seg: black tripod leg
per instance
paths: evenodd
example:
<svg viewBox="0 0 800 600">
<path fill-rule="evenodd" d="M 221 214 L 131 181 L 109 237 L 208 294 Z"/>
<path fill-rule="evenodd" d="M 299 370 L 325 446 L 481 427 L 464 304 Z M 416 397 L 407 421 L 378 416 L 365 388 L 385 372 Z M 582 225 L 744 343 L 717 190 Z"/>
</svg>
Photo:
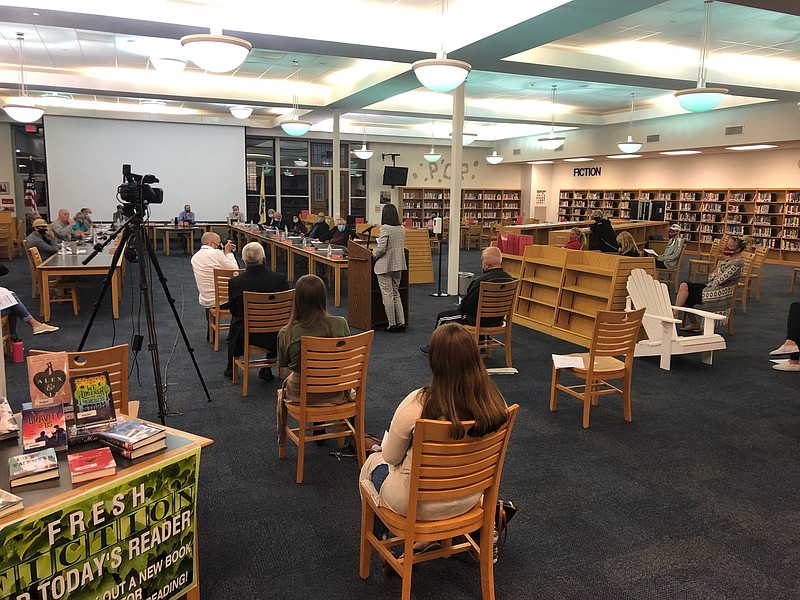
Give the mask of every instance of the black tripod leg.
<svg viewBox="0 0 800 600">
<path fill-rule="evenodd" d="M 126 228 L 123 232 L 113 256 L 112 263 L 107 273 L 100 293 L 94 305 L 93 311 L 88 322 L 81 340 L 77 349 L 78 352 L 82 351 L 92 327 L 103 301 L 115 273 L 122 253 L 130 236 L 130 231 Z"/>
<path fill-rule="evenodd" d="M 211 402 L 211 398 L 209 392 L 194 354 L 194 349 L 191 345 L 175 305 L 175 300 L 171 295 L 170 291 L 167 285 L 167 280 L 162 271 L 150 240 L 145 234 L 144 239 L 144 244 L 151 263 L 155 269 L 174 317 L 179 329 L 186 348 L 189 354 L 208 401 Z"/>
</svg>

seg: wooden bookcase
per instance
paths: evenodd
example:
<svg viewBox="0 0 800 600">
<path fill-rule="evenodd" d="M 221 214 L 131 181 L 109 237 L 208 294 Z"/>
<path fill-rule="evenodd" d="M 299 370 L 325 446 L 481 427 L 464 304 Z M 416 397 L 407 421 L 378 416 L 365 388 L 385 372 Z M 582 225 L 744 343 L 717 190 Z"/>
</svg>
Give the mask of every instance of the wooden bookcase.
<svg viewBox="0 0 800 600">
<path fill-rule="evenodd" d="M 597 310 L 624 310 L 627 293 L 625 285 L 632 268 L 642 268 L 655 277 L 655 263 L 653 257 L 633 258 L 587 251 L 576 251 L 548 246 L 535 245 L 527 247 L 521 264 L 520 289 L 514 313 L 514 322 L 586 347 L 590 346 Z M 519 264 L 516 257 L 504 257 L 503 266 L 512 269 Z"/>
<path fill-rule="evenodd" d="M 688 252 L 707 252 L 713 240 L 725 234 L 753 236 L 757 244 L 769 247 L 768 258 L 769 262 L 785 262 L 800 265 L 800 189 L 780 189 L 734 188 L 730 189 L 602 190 L 561 190 L 559 194 L 558 216 L 561 221 L 578 221 L 586 219 L 594 208 L 603 208 L 611 217 L 625 218 L 629 216 L 629 204 L 631 200 L 659 200 L 665 202 L 665 221 L 679 223 L 683 230 L 682 236 L 686 238 Z"/>
<path fill-rule="evenodd" d="M 521 212 L 521 190 L 485 189 L 464 189 L 462 193 L 462 204 L 461 217 L 475 220 L 484 227 L 488 227 L 503 220 L 514 220 Z M 449 205 L 450 199 L 450 189 L 436 188 L 403 188 L 401 197 L 402 201 L 402 219 L 410 219 L 412 228 L 425 228 L 429 219 L 439 216 L 450 219 Z"/>
</svg>

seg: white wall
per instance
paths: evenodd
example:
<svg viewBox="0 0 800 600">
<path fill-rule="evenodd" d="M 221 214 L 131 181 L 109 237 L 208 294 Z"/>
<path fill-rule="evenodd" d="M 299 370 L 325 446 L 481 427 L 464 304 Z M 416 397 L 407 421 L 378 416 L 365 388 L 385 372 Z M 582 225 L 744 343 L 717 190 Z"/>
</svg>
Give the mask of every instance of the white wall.
<svg viewBox="0 0 800 600">
<path fill-rule="evenodd" d="M 0 181 L 8 184 L 9 188 L 7 193 L 0 194 L 0 198 L 16 198 L 16 192 L 15 188 L 16 182 L 16 172 L 15 157 L 12 144 L 12 135 L 11 124 L 5 123 L 0 123 Z M 19 210 L 15 211 L 19 214 Z"/>
<path fill-rule="evenodd" d="M 244 127 L 219 126 L 45 116 L 46 152 L 51 211 L 54 216 L 59 209 L 66 208 L 73 214 L 84 206 L 92 207 L 95 220 L 109 220 L 118 202 L 116 195 L 117 188 L 122 182 L 122 164 L 130 164 L 135 174 L 156 174 L 164 191 L 164 204 L 151 206 L 152 219 L 168 220 L 176 216 L 187 202 L 191 205 L 199 220 L 225 220 L 232 204 L 242 204 L 245 198 Z"/>
</svg>

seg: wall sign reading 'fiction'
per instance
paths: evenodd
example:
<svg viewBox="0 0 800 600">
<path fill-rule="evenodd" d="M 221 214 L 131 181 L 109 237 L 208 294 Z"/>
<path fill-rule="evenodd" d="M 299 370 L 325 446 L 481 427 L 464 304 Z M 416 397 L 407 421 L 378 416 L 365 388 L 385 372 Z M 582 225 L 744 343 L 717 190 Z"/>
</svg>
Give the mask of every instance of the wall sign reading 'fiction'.
<svg viewBox="0 0 800 600">
<path fill-rule="evenodd" d="M 601 171 L 602 167 L 581 167 L 573 169 L 573 177 L 597 176 L 601 176 Z"/>
</svg>

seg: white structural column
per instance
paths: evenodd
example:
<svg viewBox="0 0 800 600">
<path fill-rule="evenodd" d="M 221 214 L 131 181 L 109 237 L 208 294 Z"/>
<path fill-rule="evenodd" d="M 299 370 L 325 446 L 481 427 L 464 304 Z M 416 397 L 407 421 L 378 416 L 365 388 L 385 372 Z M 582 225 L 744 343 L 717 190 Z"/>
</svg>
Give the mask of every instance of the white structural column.
<svg viewBox="0 0 800 600">
<path fill-rule="evenodd" d="M 339 214 L 341 204 L 340 199 L 341 194 L 340 187 L 340 110 L 334 110 L 333 117 L 333 137 L 332 178 L 332 188 L 331 211 L 329 214 L 335 217 L 338 216 L 346 219 L 346 215 Z"/>
<path fill-rule="evenodd" d="M 275 180 L 276 202 L 275 210 L 281 213 L 282 198 L 281 175 L 281 138 L 275 138 L 274 145 L 274 164 Z"/>
<path fill-rule="evenodd" d="M 463 83 L 453 91 L 452 137 L 451 144 L 451 169 L 450 210 L 448 240 L 448 267 L 447 290 L 449 295 L 458 295 L 458 284 L 460 237 L 462 179 L 461 172 L 463 145 L 463 133 L 465 105 L 465 83 Z"/>
</svg>

